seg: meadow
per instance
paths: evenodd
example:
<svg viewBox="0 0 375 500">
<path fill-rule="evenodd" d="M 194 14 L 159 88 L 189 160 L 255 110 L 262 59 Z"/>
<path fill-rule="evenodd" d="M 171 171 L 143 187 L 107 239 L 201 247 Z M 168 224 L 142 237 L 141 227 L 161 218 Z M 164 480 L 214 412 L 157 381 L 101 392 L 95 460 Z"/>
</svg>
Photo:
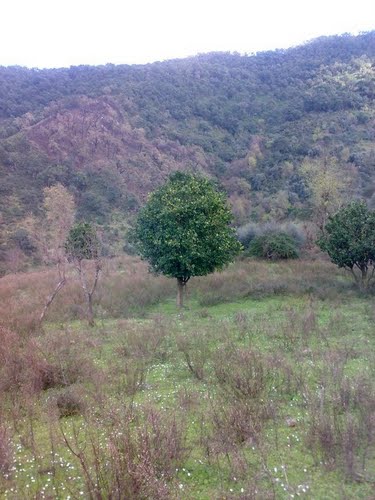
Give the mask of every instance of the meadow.
<svg viewBox="0 0 375 500">
<path fill-rule="evenodd" d="M 222 272 L 190 281 L 184 310 L 175 309 L 175 281 L 150 275 L 145 264 L 130 256 L 106 261 L 95 300 L 96 327 L 88 327 L 84 317 L 84 302 L 79 285 L 72 277 L 48 313 L 42 329 L 36 319 L 54 282 L 54 269 L 41 269 L 28 273 L 4 276 L 0 281 L 0 497 L 6 499 L 79 499 L 288 499 L 292 498 L 331 499 L 369 499 L 375 496 L 375 326 L 374 296 L 359 294 L 349 277 L 325 260 L 300 260 L 274 263 L 242 259 Z"/>
</svg>

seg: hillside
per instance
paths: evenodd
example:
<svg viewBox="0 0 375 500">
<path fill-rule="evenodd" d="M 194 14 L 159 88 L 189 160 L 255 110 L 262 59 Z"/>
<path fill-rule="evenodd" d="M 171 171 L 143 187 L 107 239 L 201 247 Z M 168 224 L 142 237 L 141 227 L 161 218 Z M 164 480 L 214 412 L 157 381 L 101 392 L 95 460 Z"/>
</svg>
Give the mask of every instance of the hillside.
<svg viewBox="0 0 375 500">
<path fill-rule="evenodd" d="M 81 217 L 111 226 L 115 217 L 129 220 L 151 191 L 176 169 L 200 170 L 214 177 L 227 192 L 233 207 L 237 225 L 253 220 L 283 219 L 308 216 L 309 192 L 300 167 L 305 158 L 312 159 L 317 168 L 331 157 L 354 181 L 356 193 L 375 203 L 375 31 L 355 37 L 347 35 L 321 38 L 299 47 L 247 56 L 227 53 L 216 53 L 140 66 L 80 66 L 67 69 L 34 70 L 18 67 L 0 67 L 0 205 L 2 226 L 7 228 L 7 235 L 2 237 L 3 252 L 12 236 L 12 225 L 30 212 L 38 212 L 44 187 L 61 181 L 75 196 Z"/>
</svg>

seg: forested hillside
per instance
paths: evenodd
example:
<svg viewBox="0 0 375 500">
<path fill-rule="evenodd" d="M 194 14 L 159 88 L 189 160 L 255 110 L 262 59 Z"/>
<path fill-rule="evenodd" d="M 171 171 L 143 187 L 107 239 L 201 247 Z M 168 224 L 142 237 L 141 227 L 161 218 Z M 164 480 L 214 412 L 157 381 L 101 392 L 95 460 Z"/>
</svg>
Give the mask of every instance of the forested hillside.
<svg viewBox="0 0 375 500">
<path fill-rule="evenodd" d="M 321 38 L 299 47 L 247 56 L 227 53 L 215 53 L 184 59 L 138 66 L 80 66 L 67 69 L 31 70 L 20 67 L 0 67 L 0 173 L 1 247 L 3 252 L 13 244 L 27 252 L 27 245 L 16 225 L 30 212 L 38 213 L 44 188 L 60 182 L 74 195 L 80 217 L 112 228 L 122 219 L 129 221 L 148 194 L 176 169 L 203 171 L 214 177 L 228 194 L 238 225 L 251 221 L 282 220 L 308 217 L 310 193 L 302 166 L 309 162 L 316 170 L 329 163 L 335 165 L 338 173 L 351 179 L 354 194 L 362 196 L 375 206 L 375 31 L 355 37 L 348 35 Z"/>
</svg>

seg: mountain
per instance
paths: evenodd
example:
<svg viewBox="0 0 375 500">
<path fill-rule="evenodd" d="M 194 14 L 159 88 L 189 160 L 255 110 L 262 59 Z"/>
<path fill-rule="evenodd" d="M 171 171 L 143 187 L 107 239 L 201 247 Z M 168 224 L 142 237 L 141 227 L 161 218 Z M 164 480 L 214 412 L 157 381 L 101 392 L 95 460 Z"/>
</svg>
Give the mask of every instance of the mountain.
<svg viewBox="0 0 375 500">
<path fill-rule="evenodd" d="M 88 66 L 43 70 L 18 67 L 0 67 L 0 206 L 2 227 L 10 227 L 30 212 L 38 213 L 44 187 L 60 181 L 75 195 L 79 216 L 113 228 L 114 220 L 129 220 L 151 191 L 166 179 L 169 173 L 177 169 L 186 169 L 208 173 L 228 192 L 238 224 L 271 218 L 305 217 L 309 206 L 309 192 L 301 167 L 305 159 L 312 159 L 317 167 L 332 157 L 344 173 L 353 177 L 357 194 L 375 203 L 375 31 L 356 36 L 346 35 L 320 38 L 299 47 L 245 56 L 233 53 L 210 53 L 186 59 L 131 66 L 122 65 Z"/>
</svg>

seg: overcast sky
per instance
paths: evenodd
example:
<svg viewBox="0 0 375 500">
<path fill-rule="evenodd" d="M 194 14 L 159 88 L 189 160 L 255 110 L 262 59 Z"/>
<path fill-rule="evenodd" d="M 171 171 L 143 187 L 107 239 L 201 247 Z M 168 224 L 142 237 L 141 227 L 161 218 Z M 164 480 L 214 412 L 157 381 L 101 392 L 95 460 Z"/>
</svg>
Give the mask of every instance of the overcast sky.
<svg viewBox="0 0 375 500">
<path fill-rule="evenodd" d="M 0 65 L 21 65 L 31 67 L 63 67 L 82 64 L 142 63 L 187 56 L 209 51 L 236 51 L 243 53 L 293 46 L 321 35 L 353 33 L 375 29 L 375 0 L 202 0 L 0 0 L 1 27 L 0 32 Z"/>
</svg>

